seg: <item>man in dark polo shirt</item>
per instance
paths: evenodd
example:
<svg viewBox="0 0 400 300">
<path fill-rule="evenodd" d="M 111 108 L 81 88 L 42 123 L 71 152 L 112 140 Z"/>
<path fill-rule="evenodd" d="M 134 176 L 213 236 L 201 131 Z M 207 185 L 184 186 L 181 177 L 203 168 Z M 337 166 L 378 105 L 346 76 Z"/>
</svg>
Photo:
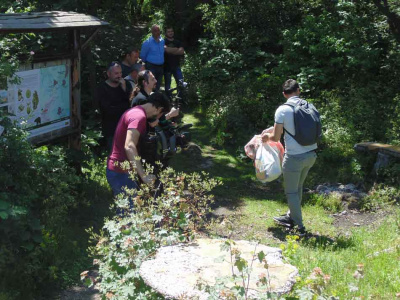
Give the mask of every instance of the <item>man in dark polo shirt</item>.
<svg viewBox="0 0 400 300">
<path fill-rule="evenodd" d="M 180 63 L 182 58 L 184 54 L 184 49 L 180 41 L 174 38 L 174 31 L 172 27 L 167 27 L 165 33 L 165 49 L 164 70 L 165 90 L 170 97 L 169 89 L 171 88 L 171 78 L 173 75 L 177 85 L 179 81 L 183 79 L 183 75 L 180 67 Z"/>
</svg>

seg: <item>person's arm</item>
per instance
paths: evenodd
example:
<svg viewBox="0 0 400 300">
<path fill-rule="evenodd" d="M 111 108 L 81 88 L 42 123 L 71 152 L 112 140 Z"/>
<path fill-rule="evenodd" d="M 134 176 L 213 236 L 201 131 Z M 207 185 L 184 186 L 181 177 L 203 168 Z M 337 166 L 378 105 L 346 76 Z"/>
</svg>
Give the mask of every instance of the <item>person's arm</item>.
<svg viewBox="0 0 400 300">
<path fill-rule="evenodd" d="M 143 61 L 144 62 L 148 61 L 147 60 L 147 56 L 149 51 L 149 44 L 146 40 L 142 45 L 142 47 L 140 53 L 140 57 Z"/>
<path fill-rule="evenodd" d="M 165 46 L 165 52 L 169 54 L 176 55 L 184 55 L 184 49 L 183 47 L 177 48 Z"/>
<path fill-rule="evenodd" d="M 165 115 L 165 118 L 168 120 L 174 117 L 177 117 L 179 114 L 179 109 L 178 109 L 174 107 L 172 107 L 170 111 L 170 112 Z"/>
<path fill-rule="evenodd" d="M 140 135 L 139 131 L 136 129 L 128 129 L 125 142 L 124 149 L 125 147 L 125 152 L 131 165 L 136 171 L 138 175 L 142 180 L 145 184 L 151 184 L 155 181 L 155 176 L 151 174 L 147 175 L 144 171 L 138 152 L 137 147 L 139 141 Z"/>
<path fill-rule="evenodd" d="M 283 133 L 283 124 L 277 123 L 275 123 L 273 128 L 271 132 L 266 132 L 262 134 L 262 142 L 264 143 L 269 141 L 269 140 L 277 142 L 280 141 L 281 137 Z"/>
<path fill-rule="evenodd" d="M 127 87 L 126 82 L 124 78 L 121 78 L 119 82 L 120 82 L 120 85 L 124 92 L 125 91 L 126 93 L 126 89 Z"/>
</svg>

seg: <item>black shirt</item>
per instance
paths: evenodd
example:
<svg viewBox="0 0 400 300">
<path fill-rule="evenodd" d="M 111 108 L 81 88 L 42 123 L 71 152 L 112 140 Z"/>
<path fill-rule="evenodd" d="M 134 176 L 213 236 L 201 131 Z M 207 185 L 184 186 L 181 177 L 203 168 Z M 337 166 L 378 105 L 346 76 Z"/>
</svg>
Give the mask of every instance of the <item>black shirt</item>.
<svg viewBox="0 0 400 300">
<path fill-rule="evenodd" d="M 129 98 L 128 93 L 123 90 L 120 86 L 116 87 L 112 87 L 105 82 L 102 82 L 96 89 L 95 94 L 95 98 L 99 105 L 100 110 L 102 119 L 102 131 L 104 136 L 107 137 L 113 136 L 119 120 L 123 113 L 130 107 L 129 102 Z"/>
<path fill-rule="evenodd" d="M 121 65 L 122 73 L 122 77 L 124 78 L 130 74 L 131 72 L 131 66 L 128 66 L 122 63 L 119 65 Z"/>
<path fill-rule="evenodd" d="M 183 56 L 181 55 L 175 55 L 169 54 L 166 52 L 165 51 L 164 58 L 165 58 L 164 62 L 164 66 L 166 70 L 170 70 L 176 68 L 180 66 L 180 60 L 181 60 Z M 171 41 L 166 38 L 165 39 L 165 44 L 167 47 L 178 48 L 182 47 L 182 45 L 180 41 L 175 39 L 172 41 Z"/>
</svg>

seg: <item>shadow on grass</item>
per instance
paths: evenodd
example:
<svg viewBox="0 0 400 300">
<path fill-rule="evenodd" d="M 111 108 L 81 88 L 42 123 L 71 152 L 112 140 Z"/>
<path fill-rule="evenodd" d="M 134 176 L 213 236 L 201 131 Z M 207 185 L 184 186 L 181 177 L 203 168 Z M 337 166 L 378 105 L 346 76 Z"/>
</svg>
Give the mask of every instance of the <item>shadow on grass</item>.
<svg viewBox="0 0 400 300">
<path fill-rule="evenodd" d="M 241 159 L 238 154 L 243 151 L 244 144 L 234 143 L 223 148 L 215 146 L 212 142 L 213 132 L 210 131 L 211 126 L 208 119 L 200 112 L 194 112 L 185 114 L 184 122 L 194 124 L 190 130 L 193 142 L 201 149 L 201 153 L 194 155 L 183 150 L 170 160 L 170 164 L 175 170 L 187 173 L 204 171 L 214 178 L 221 180 L 223 185 L 216 188 L 212 191 L 216 201 L 214 207 L 225 206 L 229 208 L 236 207 L 240 207 L 244 204 L 244 200 L 249 201 L 258 201 L 262 200 L 279 201 L 285 201 L 281 181 L 275 181 L 271 183 L 265 184 L 256 181 L 253 163 L 250 159 Z"/>
<path fill-rule="evenodd" d="M 328 236 L 317 234 L 310 232 L 308 232 L 306 236 L 300 237 L 300 243 L 304 246 L 311 248 L 320 249 L 324 250 L 328 249 L 333 251 L 350 248 L 354 246 L 354 241 L 349 237 L 338 236 L 337 238 L 333 238 Z M 286 236 L 291 235 L 295 235 L 295 233 L 289 229 L 284 227 L 278 226 L 268 228 L 268 232 L 269 232 L 277 239 L 283 242 L 287 241 L 286 240 Z"/>
</svg>

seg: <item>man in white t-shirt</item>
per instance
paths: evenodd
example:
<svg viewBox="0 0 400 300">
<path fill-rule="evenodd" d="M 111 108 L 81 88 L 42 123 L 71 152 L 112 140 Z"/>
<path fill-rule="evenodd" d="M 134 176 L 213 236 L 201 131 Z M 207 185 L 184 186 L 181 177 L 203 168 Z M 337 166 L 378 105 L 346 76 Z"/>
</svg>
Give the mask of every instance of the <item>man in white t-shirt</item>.
<svg viewBox="0 0 400 300">
<path fill-rule="evenodd" d="M 286 105 L 282 105 L 275 111 L 275 123 L 273 129 L 262 134 L 262 141 L 267 142 L 268 140 L 279 141 L 285 129 L 284 139 L 285 141 L 285 154 L 282 167 L 284 180 L 284 188 L 288 203 L 289 209 L 288 214 L 278 217 L 274 217 L 274 221 L 281 225 L 292 229 L 297 225 L 297 234 L 301 236 L 306 234 L 306 232 L 302 217 L 301 206 L 303 188 L 303 184 L 307 176 L 310 169 L 314 164 L 316 160 L 316 154 L 317 144 L 305 146 L 300 145 L 292 136 L 295 136 L 294 114 L 292 106 Z M 287 103 L 296 104 L 300 99 L 300 88 L 297 82 L 292 79 L 288 79 L 283 85 L 283 96 L 287 99 Z"/>
</svg>

